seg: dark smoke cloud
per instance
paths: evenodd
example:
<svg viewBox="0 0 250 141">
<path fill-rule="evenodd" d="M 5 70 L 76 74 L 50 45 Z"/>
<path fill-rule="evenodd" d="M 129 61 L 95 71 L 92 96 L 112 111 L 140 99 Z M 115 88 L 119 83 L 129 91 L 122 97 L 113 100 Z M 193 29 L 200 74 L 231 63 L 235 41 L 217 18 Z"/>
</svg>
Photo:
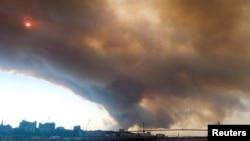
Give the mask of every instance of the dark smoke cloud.
<svg viewBox="0 0 250 141">
<path fill-rule="evenodd" d="M 0 69 L 5 70 L 15 70 L 21 73 L 38 77 L 63 86 L 92 101 L 103 105 L 122 127 L 127 128 L 144 121 L 153 127 L 169 127 L 175 124 L 185 124 L 190 120 L 194 120 L 199 123 L 205 124 L 222 120 L 228 116 L 234 111 L 243 111 L 247 108 L 240 98 L 249 98 L 250 71 L 249 44 L 249 29 L 248 22 L 250 17 L 248 9 L 249 1 L 215 0 L 206 1 L 194 0 L 154 0 L 140 1 L 132 4 L 125 0 L 120 5 L 115 1 L 84 0 L 74 1 L 63 0 L 59 2 L 52 0 L 48 1 L 28 0 L 1 0 L 0 5 Z M 33 21 L 34 26 L 30 29 L 24 28 L 22 23 L 26 20 Z"/>
</svg>

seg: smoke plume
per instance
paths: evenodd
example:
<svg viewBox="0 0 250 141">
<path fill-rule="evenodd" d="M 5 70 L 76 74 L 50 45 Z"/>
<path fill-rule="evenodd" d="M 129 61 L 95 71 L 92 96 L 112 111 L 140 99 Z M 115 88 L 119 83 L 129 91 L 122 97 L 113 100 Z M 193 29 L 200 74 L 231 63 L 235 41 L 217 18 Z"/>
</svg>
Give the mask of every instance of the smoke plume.
<svg viewBox="0 0 250 141">
<path fill-rule="evenodd" d="M 110 0 L 105 1 L 93 0 L 63 0 L 59 2 L 54 0 L 0 0 L 0 70 L 14 70 L 20 73 L 35 76 L 68 88 L 72 90 L 77 94 L 96 103 L 102 104 L 124 129 L 144 121 L 148 122 L 148 126 L 168 128 L 175 124 L 185 124 L 190 120 L 203 124 L 214 122 L 222 120 L 231 115 L 233 111 L 243 111 L 248 108 L 242 101 L 243 97 L 249 99 L 250 83 L 249 30 L 249 2 L 244 0 L 211 0 L 207 1 L 193 0 L 142 0 L 132 1 L 126 0 L 122 1 Z M 31 28 L 24 28 L 23 22 L 29 20 L 32 24 Z"/>
</svg>

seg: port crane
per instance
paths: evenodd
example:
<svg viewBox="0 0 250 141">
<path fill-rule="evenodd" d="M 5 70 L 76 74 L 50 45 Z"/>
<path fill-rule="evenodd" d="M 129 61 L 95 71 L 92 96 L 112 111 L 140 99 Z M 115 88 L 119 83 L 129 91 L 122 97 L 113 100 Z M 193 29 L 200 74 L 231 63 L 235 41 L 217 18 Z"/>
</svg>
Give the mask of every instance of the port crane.
<svg viewBox="0 0 250 141">
<path fill-rule="evenodd" d="M 86 131 L 88 127 L 91 120 L 90 118 L 85 128 Z"/>
</svg>

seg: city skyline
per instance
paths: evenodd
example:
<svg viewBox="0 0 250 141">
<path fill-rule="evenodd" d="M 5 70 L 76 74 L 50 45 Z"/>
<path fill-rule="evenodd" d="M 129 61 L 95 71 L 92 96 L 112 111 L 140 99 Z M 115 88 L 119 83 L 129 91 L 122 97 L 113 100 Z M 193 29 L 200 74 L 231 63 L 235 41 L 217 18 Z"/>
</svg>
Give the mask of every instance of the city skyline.
<svg viewBox="0 0 250 141">
<path fill-rule="evenodd" d="M 22 119 L 17 127 L 13 127 L 9 124 L 4 124 L 3 119 L 0 125 L 0 135 L 6 136 L 11 134 L 11 135 L 15 136 L 16 132 L 21 135 L 27 135 L 36 136 L 43 135 L 43 133 L 45 133 L 49 136 L 53 137 L 55 132 L 61 131 L 66 132 L 71 131 L 72 133 L 75 132 L 74 136 L 76 137 L 81 136 L 82 138 L 84 134 L 88 136 L 98 136 L 102 135 L 104 138 L 106 133 L 111 134 L 107 136 L 115 136 L 119 137 L 121 135 L 117 135 L 117 133 L 127 133 L 127 136 L 129 136 L 133 137 L 134 135 L 141 136 L 152 136 L 181 137 L 206 137 L 207 135 L 207 128 L 199 129 L 185 129 L 181 128 L 177 129 L 159 129 L 145 128 L 143 124 L 140 129 L 134 130 L 118 129 L 110 129 L 106 130 L 100 129 L 90 129 L 84 128 L 80 125 L 75 125 L 71 128 L 66 128 L 63 126 L 56 126 L 56 122 L 44 122 L 44 123 L 36 121 L 30 121 Z"/>
</svg>

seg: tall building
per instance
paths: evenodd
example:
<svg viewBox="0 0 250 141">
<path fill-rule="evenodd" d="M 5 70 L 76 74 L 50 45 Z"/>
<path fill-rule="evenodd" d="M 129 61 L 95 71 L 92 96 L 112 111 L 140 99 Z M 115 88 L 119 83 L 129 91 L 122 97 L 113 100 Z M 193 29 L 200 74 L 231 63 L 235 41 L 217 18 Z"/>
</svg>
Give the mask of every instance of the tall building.
<svg viewBox="0 0 250 141">
<path fill-rule="evenodd" d="M 36 121 L 32 122 L 26 121 L 27 120 L 22 120 L 19 125 L 19 129 L 20 129 L 26 132 L 35 132 L 36 130 L 37 122 Z"/>
<path fill-rule="evenodd" d="M 51 123 L 46 123 L 42 124 L 44 123 L 39 123 L 39 127 L 38 127 L 40 132 L 45 133 L 50 133 L 54 132 L 55 128 L 55 123 L 53 122 Z"/>
</svg>

